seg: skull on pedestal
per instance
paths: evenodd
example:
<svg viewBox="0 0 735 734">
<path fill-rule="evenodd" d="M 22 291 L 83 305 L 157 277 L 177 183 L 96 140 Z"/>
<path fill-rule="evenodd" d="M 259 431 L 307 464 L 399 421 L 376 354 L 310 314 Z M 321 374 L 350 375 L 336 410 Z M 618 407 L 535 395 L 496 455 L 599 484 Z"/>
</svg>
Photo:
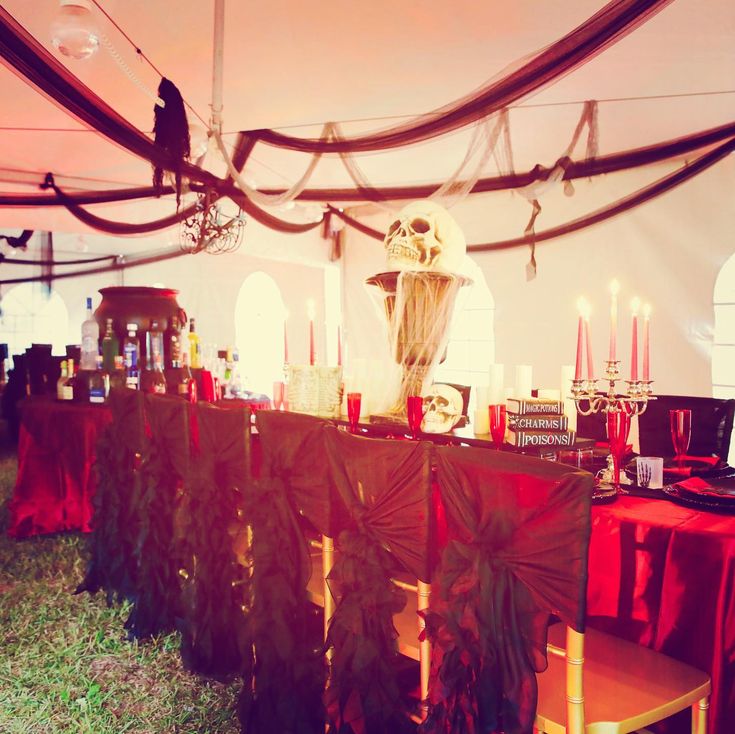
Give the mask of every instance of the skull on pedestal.
<svg viewBox="0 0 735 734">
<path fill-rule="evenodd" d="M 466 243 L 461 229 L 446 209 L 430 200 L 419 200 L 406 205 L 400 212 L 397 219 L 390 225 L 384 239 L 388 266 L 390 270 L 407 270 L 438 271 L 448 273 L 458 273 L 462 268 L 462 262 L 466 252 Z"/>
<path fill-rule="evenodd" d="M 425 413 L 422 425 L 422 430 L 427 433 L 445 433 L 451 430 L 459 421 L 463 414 L 463 400 L 461 392 L 453 387 L 443 384 L 433 384 L 424 398 L 424 409 Z"/>
</svg>

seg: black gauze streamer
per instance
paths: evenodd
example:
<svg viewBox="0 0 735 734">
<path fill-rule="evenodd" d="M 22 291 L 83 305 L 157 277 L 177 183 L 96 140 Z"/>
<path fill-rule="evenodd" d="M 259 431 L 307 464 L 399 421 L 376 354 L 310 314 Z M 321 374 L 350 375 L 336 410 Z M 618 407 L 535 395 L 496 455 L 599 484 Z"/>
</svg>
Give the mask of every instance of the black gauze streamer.
<svg viewBox="0 0 735 734">
<path fill-rule="evenodd" d="M 164 107 L 156 104 L 154 110 L 154 142 L 171 156 L 175 182 L 177 207 L 179 206 L 181 191 L 181 164 L 190 157 L 190 143 L 189 128 L 182 96 L 177 87 L 168 79 L 162 78 L 158 90 L 158 95 L 164 103 Z M 159 166 L 154 166 L 153 177 L 153 185 L 159 190 L 163 188 L 163 175 L 164 169 Z"/>
</svg>

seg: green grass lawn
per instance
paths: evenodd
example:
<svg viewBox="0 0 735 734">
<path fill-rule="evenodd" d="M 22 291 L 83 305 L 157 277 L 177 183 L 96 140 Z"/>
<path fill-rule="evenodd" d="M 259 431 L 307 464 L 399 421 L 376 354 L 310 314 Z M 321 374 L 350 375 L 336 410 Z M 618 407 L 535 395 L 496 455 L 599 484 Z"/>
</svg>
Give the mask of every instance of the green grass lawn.
<svg viewBox="0 0 735 734">
<path fill-rule="evenodd" d="M 120 607 L 108 608 L 102 595 L 70 595 L 83 576 L 86 563 L 86 538 L 78 533 L 16 541 L 7 537 L 7 503 L 12 493 L 16 470 L 16 456 L 6 451 L 0 455 L 0 733 L 5 734 L 112 734 L 135 733 L 227 734 L 239 731 L 235 710 L 239 681 L 223 684 L 189 674 L 182 667 L 177 633 L 145 643 L 127 642 L 123 627 L 129 609 Z"/>
</svg>

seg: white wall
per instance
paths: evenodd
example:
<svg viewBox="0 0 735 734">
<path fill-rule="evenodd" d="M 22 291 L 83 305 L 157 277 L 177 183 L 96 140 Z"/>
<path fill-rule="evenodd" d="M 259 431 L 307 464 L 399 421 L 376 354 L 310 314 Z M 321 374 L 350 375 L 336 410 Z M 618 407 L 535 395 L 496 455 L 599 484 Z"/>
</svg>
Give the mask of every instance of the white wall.
<svg viewBox="0 0 735 734">
<path fill-rule="evenodd" d="M 720 267 L 735 250 L 735 157 L 731 156 L 709 170 L 659 198 L 605 222 L 564 237 L 537 245 L 538 277 L 529 283 L 525 279 L 525 266 L 529 256 L 528 247 L 472 255 L 484 273 L 496 303 L 495 338 L 496 362 L 534 365 L 534 386 L 558 387 L 560 365 L 573 363 L 576 338 L 576 300 L 584 294 L 592 304 L 593 351 L 599 375 L 607 354 L 609 299 L 607 289 L 613 276 L 621 282 L 619 355 L 627 372 L 630 362 L 630 301 L 635 294 L 653 305 L 651 366 L 655 392 L 711 396 L 711 351 L 714 327 L 713 288 Z M 348 233 L 344 264 L 346 301 L 345 316 L 351 356 L 367 357 L 379 350 L 385 354 L 382 326 L 361 286 L 366 276 L 386 269 L 381 244 L 352 230 Z M 575 182 L 576 195 L 567 199 L 559 190 L 542 198 L 543 209 L 536 223 L 538 232 L 586 213 L 667 174 L 674 166 L 670 165 L 598 178 L 591 182 Z M 469 243 L 492 241 L 521 235 L 531 212 L 527 203 L 518 196 L 505 192 L 478 196 L 452 210 Z M 368 224 L 384 232 L 390 221 L 389 213 L 360 218 Z M 506 366 L 506 380 L 512 380 L 513 371 Z"/>
<path fill-rule="evenodd" d="M 308 357 L 308 328 L 306 300 L 313 297 L 317 306 L 316 325 L 317 354 L 325 355 L 324 329 L 319 326 L 324 322 L 324 270 L 328 245 L 320 238 L 319 229 L 300 235 L 277 234 L 250 221 L 246 228 L 244 243 L 237 252 L 226 255 L 206 255 L 186 256 L 153 265 L 132 268 L 123 272 L 56 280 L 53 286 L 65 302 L 69 311 L 69 328 L 68 343 L 79 343 L 80 328 L 85 312 L 85 297 L 92 296 L 95 309 L 101 299 L 98 289 L 113 285 L 150 285 L 157 283 L 180 290 L 178 300 L 189 316 L 196 318 L 198 331 L 203 341 L 218 344 L 221 348 L 235 341 L 235 305 L 240 285 L 251 272 L 262 270 L 270 274 L 279 286 L 289 315 L 290 358 L 293 363 L 306 361 Z M 75 237 L 67 235 L 55 235 L 56 259 L 93 256 L 96 252 L 115 252 L 138 251 L 147 244 L 139 238 L 124 240 L 85 234 L 84 239 L 90 251 L 81 254 L 70 247 Z M 1 270 L 3 279 L 37 275 L 38 268 L 6 265 Z M 147 246 L 155 250 L 167 245 L 161 239 L 150 242 Z M 18 257 L 36 256 L 32 244 L 26 254 L 17 253 Z M 3 286 L 3 292 L 7 294 L 12 286 Z M 0 343 L 2 339 L 2 324 L 0 320 Z"/>
</svg>

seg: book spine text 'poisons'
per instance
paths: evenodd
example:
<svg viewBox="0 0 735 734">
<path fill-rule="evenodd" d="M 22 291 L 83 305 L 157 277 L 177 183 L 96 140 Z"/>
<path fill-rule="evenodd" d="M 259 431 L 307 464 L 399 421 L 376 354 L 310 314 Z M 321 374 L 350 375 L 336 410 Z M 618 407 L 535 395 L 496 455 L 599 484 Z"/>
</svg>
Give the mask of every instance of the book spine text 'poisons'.
<svg viewBox="0 0 735 734">
<path fill-rule="evenodd" d="M 519 448 L 530 447 L 571 446 L 574 444 L 576 435 L 574 431 L 558 432 L 532 431 L 510 431 L 507 435 L 508 443 Z"/>
</svg>

